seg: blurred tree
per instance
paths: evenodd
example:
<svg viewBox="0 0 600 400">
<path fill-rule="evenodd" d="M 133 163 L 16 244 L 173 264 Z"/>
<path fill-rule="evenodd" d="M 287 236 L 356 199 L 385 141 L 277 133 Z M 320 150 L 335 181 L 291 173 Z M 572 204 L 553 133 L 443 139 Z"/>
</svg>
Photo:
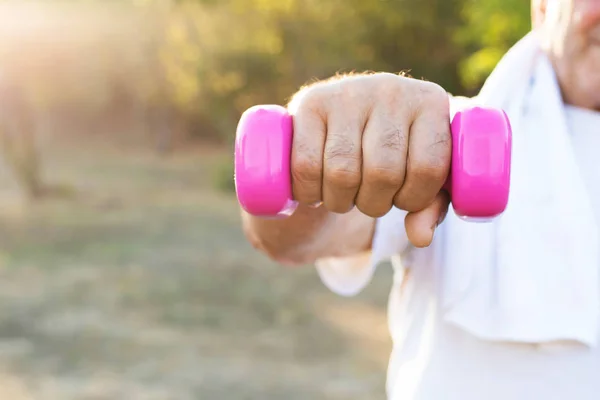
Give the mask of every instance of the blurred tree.
<svg viewBox="0 0 600 400">
<path fill-rule="evenodd" d="M 461 82 L 471 94 L 478 89 L 500 59 L 508 49 L 530 30 L 531 26 L 530 15 L 530 0 L 465 0 L 462 15 L 466 23 L 455 32 L 456 45 L 465 48 L 470 55 L 460 61 L 460 72 Z"/>
<path fill-rule="evenodd" d="M 44 188 L 41 177 L 40 158 L 36 142 L 35 119 L 31 105 L 27 100 L 22 89 L 4 78 L 0 83 L 0 146 L 4 160 L 13 172 L 16 179 L 27 199 L 33 200 L 43 196 Z"/>
<path fill-rule="evenodd" d="M 452 35 L 462 24 L 460 12 L 463 0 L 427 0 L 423 1 L 405 0 L 393 0 L 373 2 L 364 2 L 353 0 L 366 26 L 366 44 L 372 51 L 377 64 L 377 68 L 389 71 L 406 70 L 414 77 L 435 81 L 451 92 L 461 91 L 461 87 L 458 79 L 457 60 L 464 56 L 464 50 L 452 43 Z"/>
<path fill-rule="evenodd" d="M 461 90 L 457 66 L 458 61 L 464 54 L 464 50 L 454 44 L 452 35 L 461 25 L 460 7 L 464 0 L 394 0 L 382 1 L 340 0 L 223 0 L 219 2 L 195 1 L 196 6 L 203 9 L 207 18 L 200 11 L 193 12 L 189 2 L 185 3 L 186 17 L 195 20 L 197 45 L 198 79 L 193 85 L 182 75 L 171 83 L 185 87 L 200 88 L 196 111 L 201 112 L 214 128 L 231 140 L 239 114 L 250 105 L 261 103 L 285 103 L 298 87 L 315 79 L 326 78 L 339 72 L 372 70 L 398 72 L 409 69 L 413 76 L 435 81 L 452 91 Z"/>
<path fill-rule="evenodd" d="M 136 0 L 120 0 L 101 7 L 42 8 L 36 13 L 27 12 L 30 29 L 16 24 L 8 30 L 9 16 L 0 27 L 0 34 L 6 30 L 0 52 L 0 63 L 23 83 L 36 106 L 45 110 L 65 108 L 70 121 L 85 120 L 78 127 L 82 134 L 98 129 L 108 131 L 107 122 L 129 113 L 140 125 L 147 141 L 150 136 L 160 152 L 170 149 L 178 137 L 185 134 L 231 141 L 239 115 L 248 107 L 261 103 L 285 103 L 301 85 L 342 72 L 371 70 L 395 72 L 406 71 L 412 76 L 437 82 L 454 94 L 473 94 L 507 49 L 529 29 L 529 6 L 527 0 Z"/>
</svg>

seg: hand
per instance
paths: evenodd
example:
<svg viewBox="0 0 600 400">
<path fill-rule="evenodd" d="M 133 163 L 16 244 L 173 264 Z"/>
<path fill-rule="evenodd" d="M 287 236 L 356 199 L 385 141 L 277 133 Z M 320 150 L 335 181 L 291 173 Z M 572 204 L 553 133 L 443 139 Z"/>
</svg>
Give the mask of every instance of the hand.
<svg viewBox="0 0 600 400">
<path fill-rule="evenodd" d="M 328 210 L 335 213 L 346 213 L 356 207 L 364 214 L 375 218 L 383 216 L 394 206 L 408 212 L 405 222 L 407 235 L 412 244 L 418 247 L 428 246 L 432 241 L 435 228 L 445 216 L 449 203 L 449 196 L 442 188 L 449 173 L 451 157 L 451 141 L 449 107 L 449 95 L 437 84 L 387 73 L 348 76 L 318 83 L 301 90 L 290 103 L 288 108 L 294 117 L 294 135 L 291 166 L 294 199 L 305 204 L 322 204 Z"/>
</svg>

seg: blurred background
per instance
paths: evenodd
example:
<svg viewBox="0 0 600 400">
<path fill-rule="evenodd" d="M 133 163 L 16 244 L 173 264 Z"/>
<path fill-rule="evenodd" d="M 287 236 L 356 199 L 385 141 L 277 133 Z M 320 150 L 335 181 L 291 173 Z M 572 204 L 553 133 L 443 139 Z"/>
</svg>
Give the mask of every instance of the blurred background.
<svg viewBox="0 0 600 400">
<path fill-rule="evenodd" d="M 383 399 L 387 362 L 391 350 L 385 314 L 392 272 L 383 266 L 367 290 L 351 300 L 337 297 L 324 288 L 312 268 L 283 268 L 253 250 L 241 232 L 233 184 L 232 144 L 238 119 L 246 108 L 259 103 L 285 104 L 300 85 L 338 73 L 364 70 L 400 72 L 439 83 L 453 94 L 474 95 L 504 52 L 529 30 L 529 0 L 333 0 L 48 1 L 0 1 L 0 301 L 0 400 L 201 399 Z"/>
</svg>

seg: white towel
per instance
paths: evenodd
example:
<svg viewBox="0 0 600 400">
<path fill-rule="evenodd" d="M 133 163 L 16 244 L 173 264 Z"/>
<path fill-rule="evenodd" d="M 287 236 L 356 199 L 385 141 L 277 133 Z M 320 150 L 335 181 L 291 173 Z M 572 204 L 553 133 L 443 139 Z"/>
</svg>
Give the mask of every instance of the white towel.
<svg viewBox="0 0 600 400">
<path fill-rule="evenodd" d="M 443 244 L 436 256 L 441 267 L 444 319 L 485 340 L 534 343 L 572 342 L 595 347 L 598 336 L 599 310 L 599 238 L 591 204 L 575 160 L 568 133 L 560 91 L 551 65 L 539 48 L 537 34 L 533 32 L 522 39 L 507 53 L 487 80 L 479 95 L 470 102 L 504 109 L 510 118 L 513 129 L 513 148 L 511 190 L 507 211 L 493 223 L 477 224 L 462 221 L 451 211 L 441 228 Z"/>
</svg>

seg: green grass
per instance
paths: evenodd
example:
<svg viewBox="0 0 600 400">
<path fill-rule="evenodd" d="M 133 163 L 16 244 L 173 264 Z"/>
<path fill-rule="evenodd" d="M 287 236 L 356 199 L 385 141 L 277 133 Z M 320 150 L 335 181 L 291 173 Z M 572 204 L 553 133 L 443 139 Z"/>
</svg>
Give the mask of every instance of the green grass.
<svg viewBox="0 0 600 400">
<path fill-rule="evenodd" d="M 369 289 L 355 299 L 342 299 L 325 290 L 311 267 L 291 269 L 279 266 L 253 250 L 242 235 L 235 199 L 231 191 L 214 190 L 215 177 L 227 169 L 227 150 L 208 149 L 160 158 L 153 155 L 80 143 L 45 149 L 45 178 L 74 187 L 73 196 L 50 198 L 22 209 L 5 207 L 0 211 L 0 366 L 0 399 L 111 399 L 223 399 L 382 399 L 389 346 L 385 323 L 385 308 L 390 280 L 389 271 L 381 271 Z M 365 338 L 354 331 L 366 328 L 371 334 Z M 16 385 L 22 387 L 22 393 L 7 392 Z"/>
</svg>

